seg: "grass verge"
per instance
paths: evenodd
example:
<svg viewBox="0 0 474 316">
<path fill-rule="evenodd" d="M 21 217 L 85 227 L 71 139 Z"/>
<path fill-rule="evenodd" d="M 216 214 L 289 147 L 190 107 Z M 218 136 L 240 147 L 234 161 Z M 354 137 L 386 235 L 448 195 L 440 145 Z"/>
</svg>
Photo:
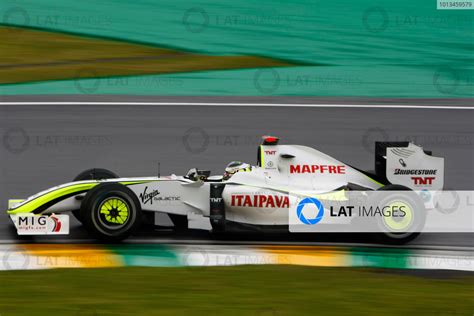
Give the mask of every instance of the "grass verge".
<svg viewBox="0 0 474 316">
<path fill-rule="evenodd" d="M 9 84 L 41 81 L 119 76 L 154 74 L 164 74 L 186 72 L 233 69 L 292 66 L 291 63 L 263 57 L 251 56 L 215 56 L 193 53 L 177 49 L 155 47 L 143 44 L 107 39 L 82 37 L 77 35 L 22 28 L 1 26 L 0 32 L 0 84 Z"/>
<path fill-rule="evenodd" d="M 435 279 L 389 273 L 385 270 L 348 269 L 344 268 L 317 268 L 297 266 L 235 266 L 231 267 L 181 268 L 124 268 L 102 269 L 64 269 L 37 271 L 12 271 L 0 273 L 0 315 L 7 315 L 207 315 L 253 315 L 257 316 L 306 315 L 472 315 L 474 310 L 473 277 Z"/>
</svg>

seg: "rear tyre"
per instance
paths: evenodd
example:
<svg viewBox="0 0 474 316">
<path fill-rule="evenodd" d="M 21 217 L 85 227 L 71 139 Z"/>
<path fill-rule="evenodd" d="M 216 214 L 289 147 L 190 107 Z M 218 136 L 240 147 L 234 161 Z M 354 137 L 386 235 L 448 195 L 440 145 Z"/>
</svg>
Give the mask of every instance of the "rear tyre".
<svg viewBox="0 0 474 316">
<path fill-rule="evenodd" d="M 395 194 L 384 200 L 381 205 L 387 205 L 396 204 L 405 206 L 406 215 L 403 220 L 397 222 L 392 219 L 394 218 L 383 218 L 379 224 L 389 227 L 399 227 L 401 229 L 411 230 L 406 232 L 388 232 L 373 234 L 374 241 L 382 244 L 399 245 L 405 244 L 417 238 L 420 234 L 419 232 L 425 224 L 426 212 L 424 205 L 415 192 L 407 192 L 407 194 Z M 377 191 L 413 191 L 409 188 L 401 185 L 394 185 L 390 184 L 382 187 Z"/>
<path fill-rule="evenodd" d="M 87 193 L 80 210 L 80 215 L 87 230 L 91 232 L 98 239 L 109 242 L 117 242 L 126 238 L 135 231 L 141 222 L 142 213 L 139 201 L 134 192 L 125 186 L 118 183 L 105 183 L 99 185 Z"/>
<path fill-rule="evenodd" d="M 88 169 L 82 172 L 73 179 L 73 181 L 96 180 L 107 179 L 118 178 L 119 176 L 113 172 L 109 170 L 100 168 L 95 168 L 91 169 Z M 73 210 L 72 212 L 75 217 L 79 222 L 83 223 L 83 221 L 80 214 L 80 210 Z"/>
</svg>

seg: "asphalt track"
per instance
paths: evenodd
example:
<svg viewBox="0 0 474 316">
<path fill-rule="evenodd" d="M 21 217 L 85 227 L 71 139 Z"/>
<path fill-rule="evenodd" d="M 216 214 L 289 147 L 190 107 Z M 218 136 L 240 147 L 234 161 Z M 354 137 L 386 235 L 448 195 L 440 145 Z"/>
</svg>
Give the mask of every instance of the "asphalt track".
<svg viewBox="0 0 474 316">
<path fill-rule="evenodd" d="M 373 143 L 377 140 L 411 140 L 445 159 L 446 170 L 445 187 L 456 190 L 474 190 L 474 111 L 466 109 L 444 109 L 449 106 L 460 107 L 472 106 L 472 100 L 417 100 L 322 98 L 200 98 L 105 96 L 32 96 L 10 97 L 2 96 L 0 100 L 0 167 L 0 205 L 6 209 L 7 198 L 23 198 L 44 189 L 70 180 L 82 170 L 93 167 L 109 168 L 122 176 L 149 176 L 157 174 L 159 161 L 162 175 L 174 173 L 182 174 L 192 167 L 211 169 L 215 175 L 221 173 L 228 161 L 239 160 L 255 163 L 257 146 L 261 135 L 270 134 L 279 136 L 283 143 L 301 144 L 314 147 L 352 165 L 368 170 L 373 169 Z M 136 242 L 269 243 L 357 243 L 365 241 L 355 235 L 306 237 L 289 240 L 290 236 L 237 236 L 225 241 L 214 241 L 207 232 L 191 232 L 180 235 L 167 231 L 154 231 L 148 230 L 130 240 Z M 425 234 L 412 243 L 410 247 L 474 247 L 472 234 Z M 326 104 L 328 107 L 212 106 L 185 105 L 190 102 L 227 102 L 232 103 Z M 22 242 L 11 230 L 11 224 L 4 212 L 0 212 L 0 242 Z M 61 237 L 60 242 L 91 242 L 86 233 L 74 222 L 71 236 Z M 441 106 L 438 108 L 391 108 L 393 104 Z M 373 104 L 381 105 L 374 108 L 346 107 L 331 107 L 330 105 Z M 87 102 L 87 105 L 67 105 L 54 102 Z M 13 104 L 4 102 L 44 102 L 44 104 Z M 160 102 L 160 105 L 128 104 L 138 102 Z M 50 237 L 34 239 L 38 241 L 58 241 Z M 98 102 L 121 102 L 120 106 Z M 169 102 L 179 102 L 181 105 L 162 105 Z"/>
</svg>

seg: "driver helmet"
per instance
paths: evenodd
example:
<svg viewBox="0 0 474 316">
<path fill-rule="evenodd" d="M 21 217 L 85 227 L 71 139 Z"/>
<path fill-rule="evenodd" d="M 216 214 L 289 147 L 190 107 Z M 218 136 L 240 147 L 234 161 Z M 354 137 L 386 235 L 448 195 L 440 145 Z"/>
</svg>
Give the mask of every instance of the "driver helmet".
<svg viewBox="0 0 474 316">
<path fill-rule="evenodd" d="M 231 176 L 240 171 L 249 171 L 251 170 L 251 166 L 250 164 L 238 161 L 232 161 L 226 166 L 224 176 L 224 180 L 229 179 Z"/>
</svg>

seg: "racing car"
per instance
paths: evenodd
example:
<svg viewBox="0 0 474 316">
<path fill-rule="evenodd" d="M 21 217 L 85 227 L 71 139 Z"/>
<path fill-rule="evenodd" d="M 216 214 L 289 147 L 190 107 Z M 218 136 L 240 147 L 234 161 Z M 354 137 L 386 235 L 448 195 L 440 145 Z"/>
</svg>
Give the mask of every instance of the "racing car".
<svg viewBox="0 0 474 316">
<path fill-rule="evenodd" d="M 293 197 L 299 198 L 327 194 L 331 195 L 353 191 L 358 192 L 407 190 L 442 190 L 444 178 L 444 158 L 435 157 L 421 147 L 409 142 L 375 142 L 375 171 L 364 171 L 307 146 L 279 144 L 279 137 L 264 136 L 258 148 L 256 165 L 234 162 L 228 165 L 224 174 L 211 176 L 211 171 L 192 168 L 184 177 L 178 175 L 129 178 L 121 178 L 109 170 L 97 168 L 87 170 L 79 174 L 73 181 L 50 188 L 24 200 L 11 199 L 7 210 L 19 234 L 63 234 L 69 232 L 68 213 L 72 213 L 92 235 L 101 240 L 112 242 L 121 241 L 137 230 L 143 220 L 152 221 L 159 214 L 167 214 L 177 229 L 196 228 L 206 229 L 220 233 L 237 230 L 280 231 L 289 231 L 289 211 L 294 203 Z M 411 231 L 406 233 L 383 232 L 377 235 L 387 242 L 405 243 L 415 238 L 419 233 Z M 410 216 L 419 216 L 422 207 L 413 202 Z M 316 216 L 312 221 L 302 221 L 302 225 L 311 225 L 319 220 Z"/>
</svg>

